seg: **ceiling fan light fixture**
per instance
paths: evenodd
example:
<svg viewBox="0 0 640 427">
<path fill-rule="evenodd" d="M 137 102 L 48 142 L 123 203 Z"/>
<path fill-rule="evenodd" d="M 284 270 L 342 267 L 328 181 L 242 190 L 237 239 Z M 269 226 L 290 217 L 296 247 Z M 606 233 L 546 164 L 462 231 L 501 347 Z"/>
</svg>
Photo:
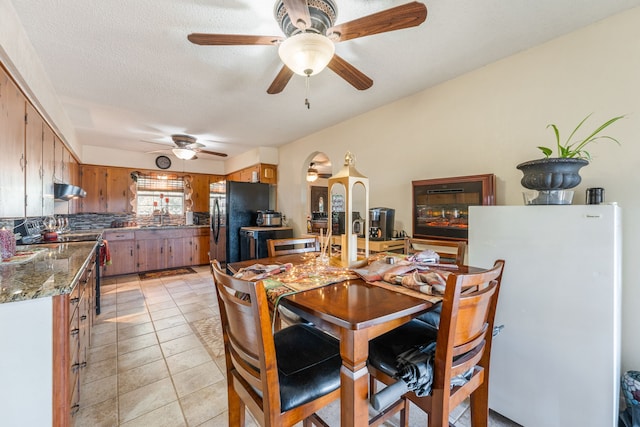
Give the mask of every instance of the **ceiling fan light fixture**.
<svg viewBox="0 0 640 427">
<path fill-rule="evenodd" d="M 190 160 L 194 158 L 196 156 L 196 152 L 193 150 L 185 148 L 175 148 L 173 149 L 172 150 L 173 154 L 180 159 L 185 160 Z"/>
<path fill-rule="evenodd" d="M 302 76 L 312 76 L 317 74 L 323 70 L 330 62 L 335 52 L 335 45 L 330 39 L 322 35 L 313 33 L 299 33 L 288 38 L 279 45 L 279 55 L 284 64 L 295 73 Z"/>
<path fill-rule="evenodd" d="M 307 172 L 306 179 L 309 182 L 313 182 L 317 180 L 318 178 L 318 170 L 314 167 L 314 163 L 311 163 L 309 168 Z"/>
</svg>

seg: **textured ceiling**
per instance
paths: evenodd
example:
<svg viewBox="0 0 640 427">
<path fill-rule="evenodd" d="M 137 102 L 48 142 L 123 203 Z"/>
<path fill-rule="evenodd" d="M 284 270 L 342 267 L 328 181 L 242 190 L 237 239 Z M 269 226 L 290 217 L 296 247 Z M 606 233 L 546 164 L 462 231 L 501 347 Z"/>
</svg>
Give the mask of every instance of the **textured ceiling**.
<svg viewBox="0 0 640 427">
<path fill-rule="evenodd" d="M 274 46 L 198 46 L 188 42 L 187 35 L 193 32 L 268 35 L 282 35 L 273 15 L 274 2 L 262 0 L 12 0 L 15 9 L 75 129 L 78 143 L 145 152 L 163 147 L 141 141 L 156 141 L 171 145 L 170 133 L 193 134 L 211 150 L 236 155 L 258 146 L 278 146 L 429 87 L 640 4 L 640 0 L 456 0 L 424 1 L 429 11 L 425 23 L 418 27 L 337 43 L 335 52 L 374 80 L 373 87 L 365 91 L 358 91 L 328 69 L 310 79 L 310 109 L 305 108 L 305 83 L 303 77 L 294 76 L 282 93 L 270 96 L 265 92 L 282 66 Z M 336 0 L 338 8 L 337 24 L 405 3 L 409 0 Z"/>
</svg>

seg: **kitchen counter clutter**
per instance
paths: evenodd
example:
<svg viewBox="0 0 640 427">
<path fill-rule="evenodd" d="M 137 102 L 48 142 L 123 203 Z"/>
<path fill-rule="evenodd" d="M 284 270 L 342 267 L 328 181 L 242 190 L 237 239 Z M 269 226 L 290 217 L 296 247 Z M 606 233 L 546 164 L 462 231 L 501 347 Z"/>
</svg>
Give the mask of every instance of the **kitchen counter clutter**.
<svg viewBox="0 0 640 427">
<path fill-rule="evenodd" d="M 63 243 L 17 247 L 16 257 L 5 259 L 0 263 L 0 304 L 44 297 L 48 297 L 70 293 L 79 279 L 82 272 L 87 268 L 91 257 L 95 252 L 97 242 L 87 242 Z"/>
</svg>

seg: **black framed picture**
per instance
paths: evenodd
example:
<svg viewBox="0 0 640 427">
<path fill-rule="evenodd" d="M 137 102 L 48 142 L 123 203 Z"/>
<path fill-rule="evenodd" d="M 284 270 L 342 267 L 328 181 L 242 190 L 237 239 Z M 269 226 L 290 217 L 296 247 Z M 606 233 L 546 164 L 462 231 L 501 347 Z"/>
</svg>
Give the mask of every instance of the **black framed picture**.
<svg viewBox="0 0 640 427">
<path fill-rule="evenodd" d="M 311 204 L 310 208 L 311 212 L 328 212 L 328 187 L 316 186 L 311 186 L 310 189 L 311 200 Z"/>
</svg>

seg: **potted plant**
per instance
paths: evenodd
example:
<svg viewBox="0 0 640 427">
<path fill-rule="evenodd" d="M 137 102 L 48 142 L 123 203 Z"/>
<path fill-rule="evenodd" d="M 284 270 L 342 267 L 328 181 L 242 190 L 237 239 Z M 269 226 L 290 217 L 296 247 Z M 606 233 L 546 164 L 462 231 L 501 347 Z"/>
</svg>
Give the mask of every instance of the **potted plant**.
<svg viewBox="0 0 640 427">
<path fill-rule="evenodd" d="M 521 183 L 524 187 L 533 190 L 544 191 L 565 190 L 577 186 L 581 181 L 579 174 L 579 169 L 588 164 L 592 156 L 586 149 L 593 142 L 604 139 L 620 144 L 616 139 L 610 136 L 601 134 L 607 127 L 626 116 L 617 116 L 606 121 L 589 134 L 586 138 L 572 141 L 576 133 L 592 114 L 588 114 L 573 130 L 565 142 L 561 142 L 560 132 L 555 124 L 549 124 L 547 128 L 552 127 L 556 139 L 557 157 L 551 157 L 554 152 L 552 148 L 541 146 L 536 147 L 544 154 L 545 158 L 529 161 L 520 164 L 516 167 L 524 173 Z"/>
</svg>

